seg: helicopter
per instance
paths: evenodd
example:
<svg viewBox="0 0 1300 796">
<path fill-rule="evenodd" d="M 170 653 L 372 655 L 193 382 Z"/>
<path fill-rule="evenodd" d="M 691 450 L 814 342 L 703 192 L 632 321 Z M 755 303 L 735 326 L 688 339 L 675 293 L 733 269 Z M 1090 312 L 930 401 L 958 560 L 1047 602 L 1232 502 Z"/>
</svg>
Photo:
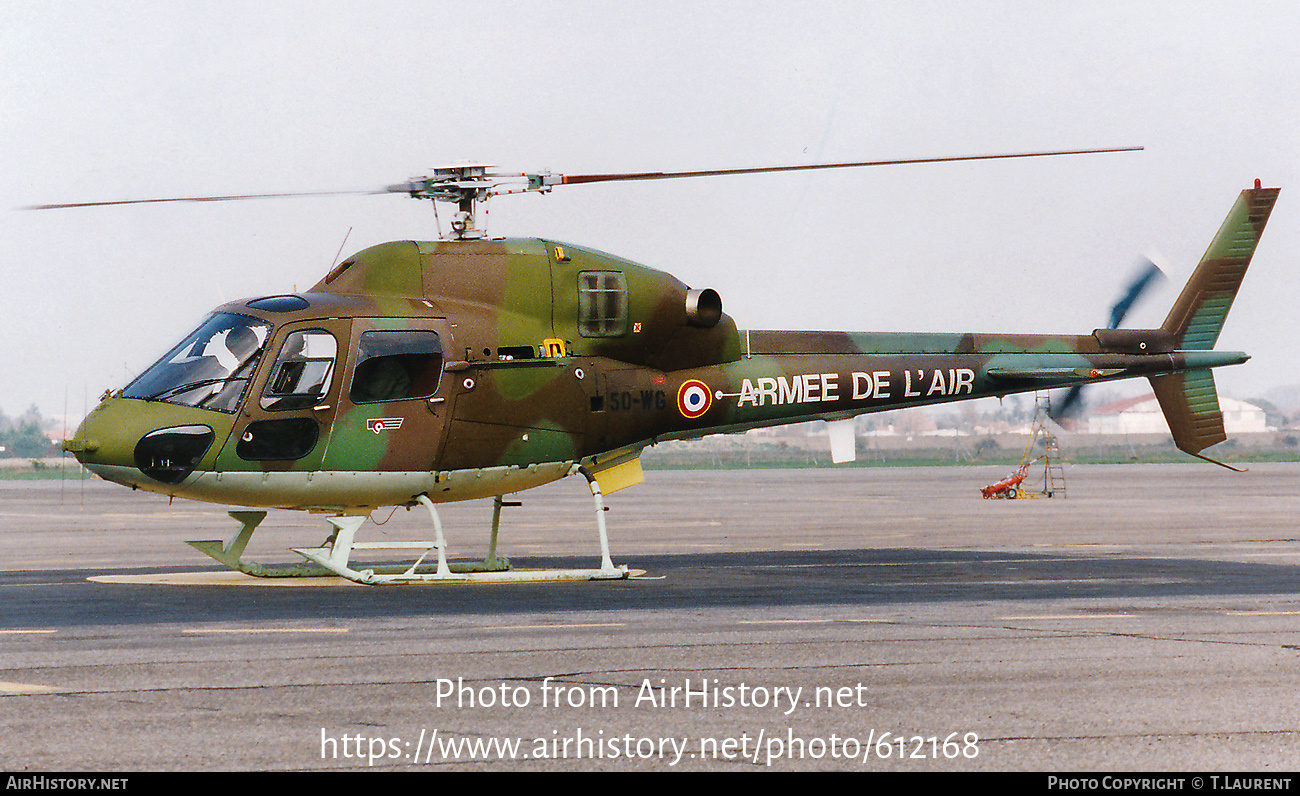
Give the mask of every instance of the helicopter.
<svg viewBox="0 0 1300 796">
<path fill-rule="evenodd" d="M 490 238 L 477 222 L 477 211 L 490 197 L 595 182 L 666 179 L 897 164 L 1124 152 L 1131 147 L 702 171 L 608 174 L 502 173 L 482 164 L 455 164 L 369 193 L 402 193 L 455 206 L 449 234 L 437 240 L 381 243 L 345 258 L 306 291 L 227 302 L 123 389 L 108 392 L 62 447 L 96 475 L 130 488 L 244 508 L 229 513 L 241 526 L 231 539 L 189 543 L 230 568 L 258 577 L 340 576 L 362 584 L 515 580 L 624 579 L 636 572 L 612 562 L 603 496 L 643 481 L 640 453 L 658 442 L 820 419 L 827 422 L 833 462 L 855 459 L 854 417 L 866 413 L 1139 377 L 1149 378 L 1179 449 L 1213 463 L 1201 451 L 1226 439 L 1211 369 L 1245 362 L 1246 353 L 1213 349 L 1280 189 L 1255 186 L 1242 192 L 1159 329 L 1106 328 L 1079 335 L 741 330 L 724 311 L 717 291 L 689 286 L 672 275 L 591 248 L 539 238 Z M 501 514 L 511 494 L 580 474 L 592 493 L 601 564 L 593 569 L 518 571 L 497 550 Z M 333 531 L 321 546 L 294 548 L 305 560 L 297 565 L 265 565 L 243 559 L 244 548 L 270 508 L 326 514 Z M 495 501 L 488 553 L 481 562 L 450 564 L 437 504 L 486 498 Z M 372 511 L 387 506 L 428 509 L 435 539 L 392 543 L 358 542 L 357 533 Z M 422 551 L 411 565 L 354 567 L 353 552 L 380 548 Z M 40 205 L 39 209 L 176 201 L 216 201 L 302 194 L 261 194 Z"/>
</svg>

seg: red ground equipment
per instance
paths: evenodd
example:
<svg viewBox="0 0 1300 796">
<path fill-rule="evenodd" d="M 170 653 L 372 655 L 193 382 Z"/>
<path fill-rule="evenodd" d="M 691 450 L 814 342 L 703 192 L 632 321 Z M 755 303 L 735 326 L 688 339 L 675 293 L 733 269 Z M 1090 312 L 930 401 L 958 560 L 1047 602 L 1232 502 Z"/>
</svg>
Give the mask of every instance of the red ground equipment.
<svg viewBox="0 0 1300 796">
<path fill-rule="evenodd" d="M 981 494 L 985 499 L 1000 498 L 1015 498 L 1019 489 L 1020 485 L 1027 476 L 1029 468 L 1034 462 L 1025 462 L 1011 475 L 997 483 L 981 488 Z"/>
</svg>

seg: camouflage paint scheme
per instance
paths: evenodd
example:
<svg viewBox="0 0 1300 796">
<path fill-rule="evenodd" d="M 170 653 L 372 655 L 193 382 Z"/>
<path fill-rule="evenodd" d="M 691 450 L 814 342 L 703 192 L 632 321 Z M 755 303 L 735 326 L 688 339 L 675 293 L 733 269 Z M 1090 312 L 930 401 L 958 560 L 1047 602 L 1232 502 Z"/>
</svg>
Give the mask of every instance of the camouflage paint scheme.
<svg viewBox="0 0 1300 796">
<path fill-rule="evenodd" d="M 420 493 L 437 502 L 506 494 L 564 477 L 580 462 L 598 474 L 635 459 L 644 447 L 660 441 L 817 419 L 838 420 L 869 412 L 1142 376 L 1150 378 L 1180 448 L 1194 454 L 1225 438 L 1210 368 L 1246 361 L 1247 354 L 1212 349 L 1279 191 L 1257 188 L 1243 192 L 1161 329 L 1100 331 L 1078 336 L 741 331 L 725 313 L 706 319 L 688 312 L 688 286 L 667 274 L 598 251 L 539 239 L 385 243 L 348 258 L 301 297 L 306 307 L 275 312 L 232 301 L 217 310 L 260 319 L 274 326 L 238 409 L 227 412 L 121 397 L 121 390 L 100 403 L 65 446 L 89 469 L 124 485 L 213 502 L 360 514 L 382 505 L 410 505 Z M 436 331 L 445 357 L 437 391 L 426 397 L 355 405 L 348 393 L 361 334 L 375 329 Z M 339 343 L 329 390 L 308 408 L 268 411 L 257 405 L 278 350 L 295 329 L 328 331 Z M 135 457 L 138 443 L 152 431 L 199 426 L 213 430 L 213 442 L 178 483 L 165 483 L 142 472 Z M 625 330 L 610 337 L 585 336 L 580 321 L 579 273 L 620 273 L 626 285 Z M 250 424 L 270 418 L 318 425 L 315 447 L 294 459 L 260 461 L 240 457 L 237 443 Z"/>
</svg>

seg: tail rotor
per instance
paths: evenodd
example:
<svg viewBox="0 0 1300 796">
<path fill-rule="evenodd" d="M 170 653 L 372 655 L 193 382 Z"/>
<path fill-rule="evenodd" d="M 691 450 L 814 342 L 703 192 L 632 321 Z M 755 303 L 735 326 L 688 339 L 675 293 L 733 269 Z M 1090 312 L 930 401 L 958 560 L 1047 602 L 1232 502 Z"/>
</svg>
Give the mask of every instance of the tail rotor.
<svg viewBox="0 0 1300 796">
<path fill-rule="evenodd" d="M 1144 294 L 1154 286 L 1166 280 L 1165 274 L 1150 258 L 1144 257 L 1139 262 L 1134 278 L 1129 283 L 1121 296 L 1111 308 L 1108 329 L 1118 329 L 1131 310 Z M 1077 385 L 1068 389 L 1061 399 L 1053 402 L 1050 417 L 1058 423 L 1074 420 L 1084 407 L 1081 401 L 1083 385 Z"/>
</svg>

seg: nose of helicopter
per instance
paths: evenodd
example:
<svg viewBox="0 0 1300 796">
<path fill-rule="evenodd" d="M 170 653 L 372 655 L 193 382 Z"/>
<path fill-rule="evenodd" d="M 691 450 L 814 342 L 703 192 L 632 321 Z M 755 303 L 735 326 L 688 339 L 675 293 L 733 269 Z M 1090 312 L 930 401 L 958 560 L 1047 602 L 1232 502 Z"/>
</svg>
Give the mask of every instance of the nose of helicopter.
<svg viewBox="0 0 1300 796">
<path fill-rule="evenodd" d="M 102 478 L 125 485 L 148 489 L 162 489 L 166 486 L 180 484 L 207 459 L 214 459 L 219 446 L 214 445 L 219 433 L 228 434 L 233 418 L 222 413 L 163 403 L 123 398 L 106 398 L 84 419 L 73 436 L 63 443 L 63 449 L 74 454 L 79 462 Z"/>
<path fill-rule="evenodd" d="M 114 427 L 112 416 L 119 413 L 112 411 L 110 404 L 117 399 L 106 399 L 83 419 L 73 436 L 62 443 L 62 449 L 73 454 L 81 464 L 102 477 L 109 477 L 106 468 L 128 465 L 132 464 L 130 456 L 124 454 L 121 430 Z"/>
</svg>

